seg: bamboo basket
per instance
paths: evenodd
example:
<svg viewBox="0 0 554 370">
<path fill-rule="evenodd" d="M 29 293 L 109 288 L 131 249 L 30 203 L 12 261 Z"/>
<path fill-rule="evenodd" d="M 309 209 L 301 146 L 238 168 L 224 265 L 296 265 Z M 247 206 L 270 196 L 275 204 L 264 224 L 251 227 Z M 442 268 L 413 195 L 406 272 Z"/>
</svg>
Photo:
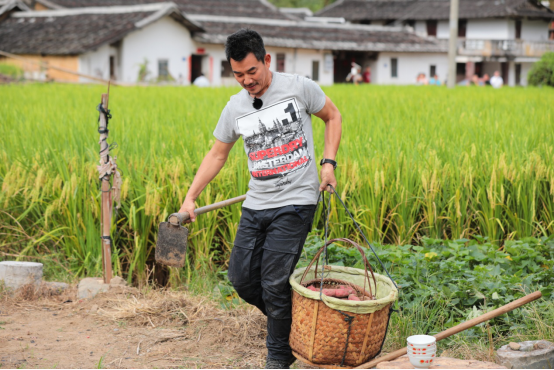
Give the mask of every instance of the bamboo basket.
<svg viewBox="0 0 554 370">
<path fill-rule="evenodd" d="M 354 242 L 348 239 L 333 239 L 320 249 L 307 268 L 296 269 L 289 280 L 293 289 L 292 308 L 292 324 L 290 338 L 290 344 L 294 355 L 303 362 L 320 367 L 335 368 L 346 368 L 358 366 L 374 358 L 380 351 L 386 335 L 391 306 L 398 296 L 398 292 L 392 281 L 387 277 L 374 273 L 362 249 Z M 325 274 L 323 281 L 323 288 L 331 288 L 340 285 L 347 285 L 353 288 L 360 298 L 366 297 L 372 300 L 348 301 L 326 296 L 305 288 L 310 285 L 320 288 L 322 278 L 318 278 L 318 267 L 312 268 L 313 262 L 317 261 L 325 247 L 336 241 L 344 241 L 356 247 L 362 255 L 366 270 L 336 266 L 324 266 Z M 309 272 L 314 274 L 314 280 L 304 281 Z"/>
</svg>

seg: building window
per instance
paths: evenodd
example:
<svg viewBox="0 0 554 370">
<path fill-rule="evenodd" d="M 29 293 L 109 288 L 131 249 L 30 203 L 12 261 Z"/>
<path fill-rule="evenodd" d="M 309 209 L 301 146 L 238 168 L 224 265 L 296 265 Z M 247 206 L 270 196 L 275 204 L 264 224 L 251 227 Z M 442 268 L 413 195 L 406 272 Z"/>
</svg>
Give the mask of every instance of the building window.
<svg viewBox="0 0 554 370">
<path fill-rule="evenodd" d="M 278 53 L 277 56 L 277 61 L 276 68 L 277 72 L 285 72 L 285 54 L 283 53 Z"/>
<path fill-rule="evenodd" d="M 230 63 L 226 60 L 222 60 L 221 63 L 221 77 L 234 77 L 234 76 Z"/>
<path fill-rule="evenodd" d="M 427 22 L 426 20 L 427 35 L 430 36 L 437 36 L 437 21 L 435 20 L 428 20 Z"/>
<path fill-rule="evenodd" d="M 367 19 L 363 19 L 359 21 L 360 24 L 367 25 L 371 25 L 371 20 Z"/>
<path fill-rule="evenodd" d="M 516 86 L 520 86 L 521 84 L 521 64 L 515 64 L 515 82 Z"/>
<path fill-rule="evenodd" d="M 313 62 L 312 60 L 312 80 L 315 81 L 319 81 L 319 62 L 318 60 L 314 60 Z"/>
<path fill-rule="evenodd" d="M 522 24 L 521 20 L 516 20 L 515 25 L 515 39 L 521 39 L 521 28 Z"/>
<path fill-rule="evenodd" d="M 436 65 L 430 65 L 430 70 L 429 77 L 431 78 L 435 76 L 436 74 Z"/>
<path fill-rule="evenodd" d="M 158 78 L 161 79 L 166 79 L 169 77 L 168 64 L 168 60 L 166 59 L 161 59 L 159 60 L 158 61 Z"/>
<path fill-rule="evenodd" d="M 397 78 L 398 76 L 398 59 L 396 58 L 391 58 L 391 77 L 393 78 Z"/>
<path fill-rule="evenodd" d="M 461 19 L 458 22 L 458 37 L 463 38 L 467 37 L 466 36 L 467 26 L 467 20 Z"/>
</svg>

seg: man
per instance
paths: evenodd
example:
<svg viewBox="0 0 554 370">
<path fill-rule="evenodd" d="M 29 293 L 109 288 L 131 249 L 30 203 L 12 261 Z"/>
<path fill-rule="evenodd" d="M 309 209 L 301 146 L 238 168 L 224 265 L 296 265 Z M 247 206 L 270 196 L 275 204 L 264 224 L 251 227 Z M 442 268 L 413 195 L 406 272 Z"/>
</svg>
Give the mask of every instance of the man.
<svg viewBox="0 0 554 370">
<path fill-rule="evenodd" d="M 210 84 L 209 80 L 205 77 L 203 73 L 202 73 L 194 80 L 193 85 L 194 85 L 198 87 L 209 87 L 210 85 Z"/>
<path fill-rule="evenodd" d="M 489 74 L 485 73 L 482 78 L 482 79 L 484 86 L 490 85 L 490 78 Z"/>
<path fill-rule="evenodd" d="M 368 84 L 371 83 L 371 70 L 370 66 L 367 66 L 363 74 L 363 82 Z"/>
<path fill-rule="evenodd" d="M 362 80 L 362 76 L 360 75 L 361 67 L 361 66 L 354 62 L 352 62 L 351 65 L 351 69 L 350 73 L 349 73 L 346 78 L 346 82 L 351 81 L 356 85 Z"/>
<path fill-rule="evenodd" d="M 271 57 L 265 50 L 262 38 L 254 30 L 242 29 L 227 38 L 225 50 L 235 78 L 244 89 L 230 99 L 223 111 L 214 132 L 215 143 L 202 162 L 180 210 L 188 212 L 194 222 L 195 201 L 203 189 L 217 174 L 226 162 L 229 152 L 239 137 L 243 137 L 251 179 L 229 264 L 228 277 L 241 298 L 260 309 L 268 318 L 266 343 L 268 351 L 266 368 L 288 368 L 294 360 L 288 341 L 291 327 L 291 289 L 288 280 L 298 261 L 307 235 L 311 228 L 319 192 L 336 186 L 334 171 L 341 134 L 341 116 L 337 108 L 316 83 L 304 77 L 270 71 Z M 321 183 L 319 183 L 313 144 L 311 113 L 325 121 L 325 144 L 321 170 Z"/>
<path fill-rule="evenodd" d="M 503 79 L 500 75 L 500 73 L 499 71 L 495 71 L 493 76 L 490 80 L 490 83 L 493 88 L 501 88 L 503 85 Z"/>
<path fill-rule="evenodd" d="M 429 85 L 433 85 L 440 86 L 441 84 L 439 77 L 436 73 L 434 76 L 433 75 L 429 81 Z"/>
</svg>

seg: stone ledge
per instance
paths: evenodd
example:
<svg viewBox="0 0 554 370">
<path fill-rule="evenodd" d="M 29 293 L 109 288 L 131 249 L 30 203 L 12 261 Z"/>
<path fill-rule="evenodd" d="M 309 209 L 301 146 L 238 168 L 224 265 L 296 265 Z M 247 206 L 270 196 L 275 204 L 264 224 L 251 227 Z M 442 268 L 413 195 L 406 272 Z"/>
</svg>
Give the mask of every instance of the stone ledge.
<svg viewBox="0 0 554 370">
<path fill-rule="evenodd" d="M 429 369 L 506 369 L 506 367 L 495 363 L 472 360 L 463 360 L 447 357 L 437 357 L 434 364 L 429 367 Z M 416 369 L 409 361 L 407 354 L 395 360 L 387 362 L 383 362 L 377 365 L 375 369 Z"/>
</svg>

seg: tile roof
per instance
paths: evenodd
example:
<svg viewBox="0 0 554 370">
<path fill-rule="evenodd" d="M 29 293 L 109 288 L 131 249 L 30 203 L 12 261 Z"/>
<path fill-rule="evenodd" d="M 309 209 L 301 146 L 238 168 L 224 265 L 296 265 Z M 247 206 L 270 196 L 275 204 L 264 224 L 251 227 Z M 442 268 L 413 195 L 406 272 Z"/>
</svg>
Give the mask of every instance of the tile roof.
<svg viewBox="0 0 554 370">
<path fill-rule="evenodd" d="M 0 23 L 0 50 L 16 54 L 69 55 L 80 54 L 98 47 L 104 44 L 119 41 L 126 35 L 164 16 L 170 16 L 188 28 L 194 31 L 202 31 L 201 27 L 183 17 L 179 10 L 172 3 L 166 3 L 147 6 L 90 8 L 70 9 L 13 13 L 5 20 Z"/>
<path fill-rule="evenodd" d="M 258 18 L 290 19 L 291 17 L 282 13 L 274 6 L 265 0 L 172 0 L 185 14 L 204 14 L 251 17 Z M 49 0 L 52 2 L 61 6 L 71 8 L 75 7 L 96 6 L 131 5 L 152 3 L 166 1 L 168 0 Z"/>
<path fill-rule="evenodd" d="M 349 21 L 372 20 L 395 20 L 399 19 L 406 20 L 434 20 L 449 19 L 450 9 L 450 0 L 338 0 L 337 2 L 317 12 L 316 16 L 331 17 L 343 17 Z M 464 19 L 510 17 L 554 18 L 553 11 L 530 0 L 459 0 L 459 18 Z"/>
<path fill-rule="evenodd" d="M 228 35 L 242 28 L 249 28 L 259 32 L 267 46 L 334 50 L 383 51 L 430 52 L 447 52 L 446 44 L 431 39 L 423 38 L 401 28 L 357 25 L 347 24 L 325 24 L 287 20 L 259 20 L 248 18 L 227 17 L 219 16 L 194 16 L 189 17 L 205 29 L 206 33 L 195 33 L 194 38 L 197 42 L 213 44 L 223 44 Z"/>
</svg>

